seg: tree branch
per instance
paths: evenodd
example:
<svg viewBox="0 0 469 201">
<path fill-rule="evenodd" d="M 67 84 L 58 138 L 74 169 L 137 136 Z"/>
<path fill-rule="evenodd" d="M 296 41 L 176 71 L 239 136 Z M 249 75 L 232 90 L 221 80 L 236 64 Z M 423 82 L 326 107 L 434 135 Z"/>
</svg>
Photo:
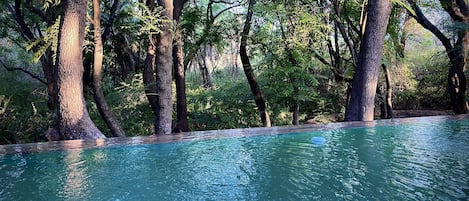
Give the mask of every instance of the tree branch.
<svg viewBox="0 0 469 201">
<path fill-rule="evenodd" d="M 40 77 L 22 68 L 16 67 L 8 67 L 0 58 L 0 64 L 2 64 L 2 65 L 6 70 L 11 71 L 17 71 L 15 70 L 21 71 L 27 74 L 31 77 L 46 85 L 47 85 L 47 82 Z"/>
<path fill-rule="evenodd" d="M 104 31 L 101 37 L 102 39 L 102 41 L 106 41 L 110 36 L 112 26 L 117 16 L 117 9 L 119 4 L 120 4 L 119 0 L 114 0 L 112 5 L 110 9 L 110 15 L 108 20 L 106 24 L 105 23 Z"/>
<path fill-rule="evenodd" d="M 415 15 L 409 12 L 410 15 L 420 24 L 426 29 L 433 33 L 442 43 L 446 50 L 451 50 L 453 49 L 453 45 L 451 43 L 450 39 L 445 36 L 434 24 L 429 21 L 423 13 L 421 9 L 414 0 L 407 0 L 410 5 L 415 12 Z"/>
</svg>

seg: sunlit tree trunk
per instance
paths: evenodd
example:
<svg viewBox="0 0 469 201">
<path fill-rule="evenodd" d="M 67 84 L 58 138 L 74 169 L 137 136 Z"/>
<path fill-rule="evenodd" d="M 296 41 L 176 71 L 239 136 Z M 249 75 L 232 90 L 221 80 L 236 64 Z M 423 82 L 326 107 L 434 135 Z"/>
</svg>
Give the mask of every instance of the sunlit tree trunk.
<svg viewBox="0 0 469 201">
<path fill-rule="evenodd" d="M 185 72 L 184 68 L 183 45 L 183 40 L 181 30 L 177 29 L 175 33 L 174 40 L 173 53 L 173 67 L 175 79 L 176 89 L 176 105 L 177 119 L 176 124 L 174 130 L 176 132 L 185 132 L 189 130 L 188 122 L 187 109 L 186 93 Z M 177 24 L 178 22 L 179 24 L 184 4 L 188 0 L 174 0 L 174 6 L 173 17 Z"/>
<path fill-rule="evenodd" d="M 105 122 L 110 130 L 113 137 L 124 137 L 125 134 L 119 123 L 114 116 L 110 108 L 105 99 L 102 89 L 101 74 L 102 70 L 103 56 L 103 48 L 101 32 L 100 17 L 101 10 L 100 9 L 100 0 L 93 0 L 93 16 L 94 38 L 94 53 L 93 78 L 93 83 L 94 99 L 96 102 L 98 110 L 102 117 Z"/>
<path fill-rule="evenodd" d="M 62 139 L 87 139 L 106 138 L 92 121 L 89 116 L 83 94 L 83 85 L 82 78 L 84 70 L 82 60 L 83 59 L 82 50 L 84 40 L 85 22 L 87 11 L 87 1 L 62 0 L 61 4 L 64 11 L 60 24 L 59 43 L 57 57 L 56 87 L 57 89 L 59 134 Z"/>
<path fill-rule="evenodd" d="M 156 48 L 156 57 L 155 61 L 156 69 L 156 93 L 155 95 L 157 99 L 155 125 L 155 134 L 171 134 L 172 130 L 172 114 L 173 110 L 172 99 L 172 69 L 173 61 L 172 57 L 173 37 L 172 23 L 173 17 L 173 0 L 158 0 L 158 5 L 165 9 L 163 15 L 170 21 L 161 27 L 162 32 L 157 35 Z"/>
<path fill-rule="evenodd" d="M 244 71 L 251 89 L 251 91 L 255 99 L 256 104 L 259 110 L 262 123 L 264 127 L 270 127 L 271 123 L 269 115 L 267 111 L 266 102 L 262 92 L 259 86 L 253 71 L 247 52 L 247 41 L 251 25 L 251 22 L 253 14 L 253 7 L 257 0 L 250 0 L 249 3 L 247 16 L 241 36 L 240 51 L 240 55 L 243 66 Z"/>
<path fill-rule="evenodd" d="M 355 72 L 352 85 L 351 98 L 345 116 L 346 121 L 370 121 L 374 120 L 374 104 L 379 73 L 379 69 L 381 62 L 383 50 L 385 34 L 391 11 L 392 5 L 390 0 L 378 0 L 374 1 L 369 1 L 366 27 L 360 49 L 358 64 L 358 66 Z"/>
</svg>

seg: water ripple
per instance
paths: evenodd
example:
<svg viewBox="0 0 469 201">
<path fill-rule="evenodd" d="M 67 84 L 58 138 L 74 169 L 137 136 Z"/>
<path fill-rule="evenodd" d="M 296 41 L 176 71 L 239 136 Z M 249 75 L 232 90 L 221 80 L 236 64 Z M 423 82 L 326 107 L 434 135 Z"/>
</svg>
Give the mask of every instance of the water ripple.
<svg viewBox="0 0 469 201">
<path fill-rule="evenodd" d="M 272 135 L 188 141 L 184 142 L 133 146 L 117 146 L 112 148 L 49 152 L 34 154 L 0 155 L 0 200 L 464 200 L 469 198 L 469 121 L 451 121 L 449 122 L 420 122 L 398 126 L 385 126 L 318 131 L 283 135 Z M 325 138 L 326 144 L 319 146 L 312 144 L 311 139 L 316 136 Z"/>
</svg>

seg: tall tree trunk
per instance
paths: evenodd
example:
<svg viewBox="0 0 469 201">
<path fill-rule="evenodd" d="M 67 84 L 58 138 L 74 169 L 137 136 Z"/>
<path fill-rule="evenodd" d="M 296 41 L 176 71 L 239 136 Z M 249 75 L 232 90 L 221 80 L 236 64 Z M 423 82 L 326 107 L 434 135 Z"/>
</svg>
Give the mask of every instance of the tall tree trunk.
<svg viewBox="0 0 469 201">
<path fill-rule="evenodd" d="M 392 5 L 390 0 L 377 0 L 375 1 L 369 1 L 366 28 L 361 45 L 358 66 L 354 75 L 350 102 L 347 108 L 345 120 L 348 121 L 370 121 L 374 120 L 374 102 L 379 72 L 379 66 L 381 63 L 384 41 L 385 34 L 391 11 Z"/>
<path fill-rule="evenodd" d="M 156 81 L 154 76 L 155 70 L 156 46 L 155 45 L 156 37 L 154 36 L 150 36 L 147 51 L 146 57 L 143 70 L 143 80 L 145 88 L 145 93 L 148 100 L 151 108 L 154 114 L 156 115 L 157 113 L 157 98 L 156 96 L 157 92 L 156 85 Z"/>
<path fill-rule="evenodd" d="M 162 14 L 171 22 L 164 24 L 161 28 L 162 32 L 157 35 L 156 48 L 156 58 L 155 62 L 156 68 L 156 97 L 157 99 L 155 125 L 155 134 L 171 134 L 172 130 L 172 114 L 173 110 L 172 101 L 172 67 L 173 63 L 172 56 L 173 38 L 172 31 L 173 9 L 173 0 L 158 0 L 158 5 L 162 6 L 165 9 Z"/>
<path fill-rule="evenodd" d="M 455 58 L 457 59 L 453 59 L 451 68 L 449 69 L 448 78 L 449 92 L 453 110 L 455 114 L 467 114 L 469 110 L 469 106 L 466 100 L 467 80 L 464 71 L 466 63 L 466 59 L 461 59 Z M 466 53 L 461 53 L 461 56 L 468 54 Z"/>
<path fill-rule="evenodd" d="M 448 49 L 449 45 L 445 45 L 447 53 L 452 65 L 449 70 L 448 77 L 449 92 L 454 114 L 467 114 L 469 111 L 469 106 L 466 100 L 467 80 L 464 72 L 466 67 L 467 57 L 469 46 L 469 29 L 466 28 L 462 29 L 457 27 L 456 33 L 458 37 L 452 48 Z M 458 26 L 469 26 L 469 8 L 466 1 L 458 0 L 440 0 L 440 3 L 445 11 L 446 11 Z"/>
<path fill-rule="evenodd" d="M 452 64 L 449 70 L 448 77 L 448 85 L 450 98 L 453 108 L 454 114 L 467 114 L 469 111 L 469 106 L 466 100 L 467 80 L 464 72 L 466 67 L 468 49 L 469 47 L 469 31 L 465 31 L 467 32 L 461 33 L 457 41 L 452 50 L 446 50 Z M 466 23 L 466 25 L 469 25 L 469 19 Z"/>
<path fill-rule="evenodd" d="M 92 121 L 89 116 L 83 94 L 83 84 L 82 79 L 84 67 L 82 61 L 83 57 L 82 50 L 84 39 L 85 22 L 87 13 L 87 1 L 62 0 L 62 4 L 64 11 L 60 25 L 56 78 L 57 79 L 56 86 L 57 89 L 59 134 L 62 139 L 87 139 L 106 138 Z"/>
<path fill-rule="evenodd" d="M 124 137 L 125 134 L 119 123 L 114 116 L 111 109 L 107 103 L 104 96 L 102 89 L 101 75 L 102 71 L 103 53 L 103 47 L 101 34 L 100 15 L 101 12 L 100 7 L 100 0 L 93 0 L 93 16 L 94 38 L 94 54 L 93 77 L 93 84 L 94 98 L 96 102 L 98 110 L 111 132 L 112 137 Z"/>
<path fill-rule="evenodd" d="M 385 75 L 386 85 L 386 94 L 385 98 L 386 114 L 386 118 L 388 119 L 392 119 L 394 115 L 393 116 L 392 101 L 392 93 L 391 76 L 389 70 L 389 68 L 384 64 L 382 64 L 382 67 Z"/>
<path fill-rule="evenodd" d="M 243 66 L 244 71 L 249 84 L 257 106 L 259 110 L 261 119 L 263 126 L 267 127 L 271 126 L 270 118 L 266 106 L 266 102 L 262 92 L 256 80 L 247 52 L 247 41 L 251 25 L 251 22 L 253 14 L 253 7 L 257 0 L 250 0 L 249 3 L 247 16 L 241 36 L 240 51 L 240 55 Z"/>
<path fill-rule="evenodd" d="M 185 72 L 184 68 L 183 45 L 183 40 L 181 30 L 177 29 L 174 38 L 175 42 L 174 43 L 172 57 L 173 55 L 173 67 L 175 79 L 176 89 L 176 101 L 177 121 L 173 132 L 185 132 L 189 131 L 187 109 L 186 93 Z M 186 0 L 175 0 L 174 3 L 173 19 L 178 23 L 180 22 L 180 18 L 182 14 L 183 7 Z"/>
</svg>

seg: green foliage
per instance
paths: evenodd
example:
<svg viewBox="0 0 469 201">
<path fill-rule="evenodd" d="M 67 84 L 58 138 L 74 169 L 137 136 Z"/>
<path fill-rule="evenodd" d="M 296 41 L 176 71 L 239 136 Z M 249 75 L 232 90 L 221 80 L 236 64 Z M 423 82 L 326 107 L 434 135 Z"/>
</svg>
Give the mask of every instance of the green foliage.
<svg viewBox="0 0 469 201">
<path fill-rule="evenodd" d="M 233 2 L 233 4 L 227 3 L 223 1 L 210 1 L 197 2 L 194 4 L 189 4 L 185 6 L 180 26 L 184 35 L 184 51 L 188 52 L 194 49 L 197 49 L 204 45 L 214 46 L 220 52 L 232 39 L 239 37 L 239 33 L 242 26 L 243 16 L 231 11 L 230 7 L 234 6 L 238 2 Z"/>
<path fill-rule="evenodd" d="M 42 10 L 46 11 L 47 10 L 52 7 L 58 6 L 60 4 L 61 0 L 42 0 L 44 1 L 43 3 Z"/>
<path fill-rule="evenodd" d="M 248 85 L 244 77 L 239 76 L 235 78 L 223 72 L 219 72 L 217 76 L 212 80 L 214 85 L 211 89 L 206 89 L 202 87 L 198 87 L 187 90 L 188 98 L 187 100 L 188 104 L 189 116 L 191 129 L 196 130 L 223 129 L 249 127 L 256 127 L 261 126 L 261 123 L 256 106 Z"/>
<path fill-rule="evenodd" d="M 46 53 L 46 51 L 50 50 L 53 52 L 52 57 L 53 63 L 55 64 L 57 54 L 58 42 L 58 38 L 60 22 L 60 17 L 59 15 L 54 23 L 45 30 L 45 35 L 42 37 L 32 41 L 29 41 L 26 50 L 29 51 L 34 50 L 32 49 L 37 48 L 33 55 L 32 62 L 36 63 L 40 60 L 42 56 Z"/>
<path fill-rule="evenodd" d="M 155 34 L 161 33 L 161 27 L 168 24 L 169 23 L 173 23 L 163 15 L 164 10 L 165 11 L 162 7 L 158 6 L 151 10 L 144 4 L 142 3 L 137 3 L 136 5 L 143 10 L 141 11 L 143 12 L 132 12 L 132 16 L 137 20 L 137 23 L 139 27 L 138 35 L 147 35 L 147 36 Z M 131 26 L 130 23 L 129 26 Z"/>
<path fill-rule="evenodd" d="M 266 99 L 273 126 L 291 124 L 293 106 L 300 105 L 300 121 L 311 119 L 315 122 L 324 123 L 340 120 L 345 110 L 347 83 L 335 81 L 331 72 L 332 66 L 346 77 L 351 78 L 355 72 L 352 57 L 341 33 L 336 34 L 335 21 L 342 22 L 355 50 L 359 50 L 361 35 L 361 19 L 367 0 L 356 0 L 352 1 L 338 0 L 339 10 L 333 9 L 333 1 L 269 1 L 258 1 L 254 9 L 254 16 L 248 43 L 248 53 L 258 81 Z M 245 18 L 246 6 L 245 1 L 223 1 L 204 0 L 187 2 L 182 19 L 176 27 L 183 32 L 185 53 L 196 51 L 196 56 L 212 56 L 220 60 L 215 67 L 210 66 L 213 88 L 203 89 L 199 73 L 188 72 L 186 78 L 190 128 L 194 130 L 220 129 L 261 126 L 258 110 L 243 72 L 233 72 L 234 65 L 228 67 L 227 60 L 231 63 L 233 51 L 237 51 L 239 36 Z M 105 96 L 115 115 L 129 136 L 151 134 L 153 130 L 153 115 L 144 92 L 142 75 L 138 73 L 142 67 L 149 35 L 159 33 L 162 26 L 172 22 L 162 16 L 164 10 L 159 7 L 151 11 L 143 4 L 136 1 L 122 1 L 119 5 L 111 28 L 112 33 L 104 42 L 104 69 L 103 88 Z M 404 13 L 410 10 L 403 0 L 392 0 L 395 5 L 386 37 L 384 62 L 389 66 L 394 78 L 394 107 L 400 109 L 446 109 L 449 104 L 446 91 L 447 61 L 445 54 L 441 53 L 431 33 L 423 32 L 421 27 L 410 25 L 410 29 L 403 29 Z M 0 68 L 0 143 L 44 141 L 44 132 L 53 125 L 54 111 L 47 111 L 45 87 L 18 73 L 8 73 Z M 45 19 L 26 8 L 24 2 L 21 6 L 26 24 L 34 29 L 35 40 L 27 41 L 22 37 L 18 24 L 9 12 L 10 1 L 1 1 L 0 8 L 6 12 L 0 12 L 0 35 L 2 39 L 0 49 L 3 61 L 16 67 L 29 64 L 32 56 L 35 63 L 43 56 L 55 51 L 57 44 L 58 22 L 56 16 L 59 0 L 32 1 L 34 8 L 40 8 L 47 15 Z M 90 94 L 88 95 L 90 115 L 99 128 L 109 135 L 108 129 L 98 112 Z M 103 30 L 111 18 L 109 2 L 104 0 L 102 8 Z M 87 32 L 88 43 L 84 49 L 89 63 L 93 50 L 91 32 Z M 197 55 L 201 46 L 214 48 L 218 54 L 209 55 Z M 424 1 L 426 8 L 440 11 L 438 2 Z M 458 31 L 468 28 L 458 23 L 444 28 Z M 316 59 L 316 53 L 330 62 L 331 66 L 325 66 Z M 27 69 L 42 76 L 37 64 Z M 239 4 L 245 7 L 238 9 L 228 9 Z M 35 50 L 34 55 L 24 50 Z M 439 19 L 444 21 L 449 17 Z"/>
<path fill-rule="evenodd" d="M 116 118 L 121 124 L 124 131 L 126 131 L 127 136 L 150 135 L 153 131 L 153 114 L 146 97 L 144 93 L 144 87 L 142 74 L 136 74 L 128 81 L 123 81 L 116 88 L 112 83 L 111 78 L 107 77 L 103 83 L 107 83 L 103 87 L 105 97 L 109 105 L 112 109 L 112 111 Z M 97 109 L 95 104 L 91 102 L 90 115 L 98 127 L 110 137 L 110 133 L 105 123 L 102 119 Z M 87 99 L 91 100 L 91 98 Z"/>
<path fill-rule="evenodd" d="M 45 140 L 44 133 L 52 123 L 50 120 L 52 119 L 52 113 L 47 110 L 46 95 L 45 89 L 39 83 L 29 80 L 22 75 L 17 73 L 10 73 L 0 70 L 0 144 L 37 142 Z"/>
<path fill-rule="evenodd" d="M 414 59 L 412 71 L 412 75 L 416 82 L 415 86 L 404 91 L 400 92 L 396 92 L 395 102 L 395 106 L 400 109 L 450 109 L 450 101 L 448 97 L 447 86 L 447 72 L 450 64 L 447 57 L 444 52 L 437 52 L 431 55 L 420 55 Z"/>
<path fill-rule="evenodd" d="M 315 10 L 313 7 L 296 5 L 298 2 L 290 4 L 276 3 L 274 4 L 258 4 L 256 11 L 263 13 L 254 16 L 261 18 L 261 23 L 254 26 L 252 38 L 251 39 L 253 45 L 254 65 L 258 67 L 260 84 L 272 111 L 272 116 L 277 116 L 285 114 L 290 114 L 289 108 L 300 105 L 300 110 L 305 114 L 315 110 L 322 106 L 325 101 L 319 96 L 318 86 L 328 79 L 328 75 L 324 74 L 323 67 L 314 57 L 314 51 L 318 47 L 329 37 L 326 33 L 330 32 L 330 27 L 322 20 L 329 15 Z"/>
</svg>

